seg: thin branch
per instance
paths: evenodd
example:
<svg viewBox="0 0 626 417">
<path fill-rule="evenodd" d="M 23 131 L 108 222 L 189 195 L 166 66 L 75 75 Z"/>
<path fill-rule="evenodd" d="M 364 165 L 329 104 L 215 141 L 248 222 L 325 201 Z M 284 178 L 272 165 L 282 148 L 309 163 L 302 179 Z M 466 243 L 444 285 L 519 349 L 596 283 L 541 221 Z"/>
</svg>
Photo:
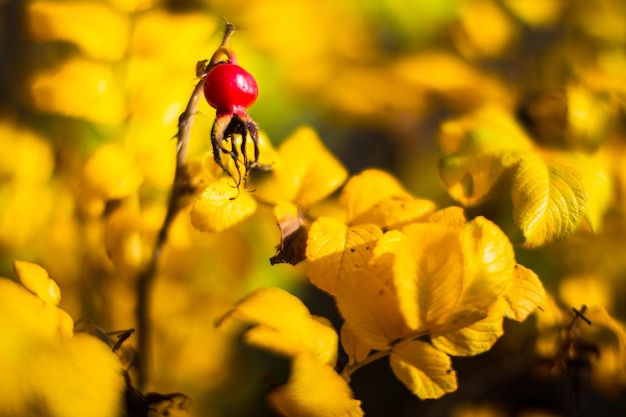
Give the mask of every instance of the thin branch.
<svg viewBox="0 0 626 417">
<path fill-rule="evenodd" d="M 347 365 L 339 372 L 341 377 L 347 382 L 349 382 L 352 374 L 356 371 L 364 366 L 369 364 L 375 361 L 388 356 L 391 354 L 391 348 L 387 349 L 378 351 L 373 351 L 366 357 L 360 362 L 357 362 Z M 392 346 L 403 341 L 412 340 L 417 340 L 426 335 L 428 333 L 418 333 L 420 334 L 415 334 L 404 339 L 399 339 L 391 343 Z"/>
<path fill-rule="evenodd" d="M 137 386 L 140 391 L 144 388 L 148 378 L 148 364 L 150 359 L 149 344 L 151 325 L 149 316 L 151 292 L 156 276 L 163 247 L 167 240 L 170 227 L 176 216 L 184 204 L 184 197 L 193 192 L 190 185 L 186 165 L 187 152 L 191 130 L 203 90 L 204 78 L 210 67 L 205 70 L 193 91 L 185 109 L 179 118 L 177 135 L 177 150 L 175 174 L 172 188 L 165 217 L 156 239 L 151 259 L 138 277 L 137 286 L 137 300 L 136 315 L 138 342 L 138 353 L 135 364 L 137 371 Z M 221 47 L 225 47 L 234 30 L 233 25 L 227 22 L 225 32 L 222 40 Z"/>
<path fill-rule="evenodd" d="M 373 353 L 368 356 L 361 362 L 350 364 L 345 366 L 339 375 L 346 381 L 350 381 L 351 375 L 356 371 L 362 367 L 387 356 L 391 353 L 391 350 L 385 350 L 383 351 L 377 351 Z"/>
</svg>

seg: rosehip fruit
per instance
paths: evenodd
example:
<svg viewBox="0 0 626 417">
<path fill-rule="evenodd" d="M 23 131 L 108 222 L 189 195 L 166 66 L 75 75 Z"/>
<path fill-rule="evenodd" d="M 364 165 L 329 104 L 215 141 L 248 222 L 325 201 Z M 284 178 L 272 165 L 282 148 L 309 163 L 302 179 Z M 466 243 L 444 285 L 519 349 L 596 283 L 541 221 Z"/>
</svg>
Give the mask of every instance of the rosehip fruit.
<svg viewBox="0 0 626 417">
<path fill-rule="evenodd" d="M 231 63 L 220 63 L 210 70 L 206 76 L 204 84 L 204 94 L 208 102 L 216 111 L 218 115 L 231 114 L 240 114 L 245 113 L 245 109 L 249 107 L 255 102 L 258 95 L 258 86 L 253 76 L 238 65 Z"/>
</svg>

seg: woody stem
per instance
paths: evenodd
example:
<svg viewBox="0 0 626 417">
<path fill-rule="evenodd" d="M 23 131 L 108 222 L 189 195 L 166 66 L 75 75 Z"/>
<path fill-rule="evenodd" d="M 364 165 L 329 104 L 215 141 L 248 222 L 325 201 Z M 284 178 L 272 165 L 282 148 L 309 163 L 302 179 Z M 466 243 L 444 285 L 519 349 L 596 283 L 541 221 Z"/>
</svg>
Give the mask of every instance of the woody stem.
<svg viewBox="0 0 626 417">
<path fill-rule="evenodd" d="M 189 183 L 188 173 L 185 164 L 187 156 L 188 145 L 195 114 L 203 91 L 204 77 L 202 77 L 196 85 L 178 122 L 176 165 L 173 183 L 168 202 L 166 214 L 157 236 L 149 262 L 139 274 L 136 285 L 137 299 L 136 314 L 137 332 L 137 347 L 138 353 L 135 364 L 137 372 L 137 386 L 140 391 L 144 389 L 148 378 L 148 366 L 150 359 L 149 343 L 151 330 L 151 325 L 149 316 L 151 291 L 158 272 L 158 266 L 164 246 L 167 240 L 170 227 L 176 216 L 184 205 L 184 198 L 193 191 Z M 234 30 L 232 24 L 227 23 L 221 45 L 225 46 Z"/>
</svg>

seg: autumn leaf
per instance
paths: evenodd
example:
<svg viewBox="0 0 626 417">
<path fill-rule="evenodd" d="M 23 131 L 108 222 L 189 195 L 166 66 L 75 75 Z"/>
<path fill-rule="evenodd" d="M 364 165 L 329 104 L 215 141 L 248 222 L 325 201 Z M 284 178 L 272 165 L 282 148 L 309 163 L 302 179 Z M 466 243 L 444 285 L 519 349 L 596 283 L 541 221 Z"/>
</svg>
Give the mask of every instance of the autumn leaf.
<svg viewBox="0 0 626 417">
<path fill-rule="evenodd" d="M 580 169 L 583 173 L 583 187 L 587 194 L 585 205 L 586 206 L 585 219 L 588 223 L 592 232 L 596 232 L 600 230 L 603 218 L 605 213 L 610 206 L 612 202 L 614 190 L 614 182 L 611 177 L 608 167 L 609 163 L 603 155 L 596 155 L 589 157 L 581 157 L 574 161 L 574 166 Z"/>
<path fill-rule="evenodd" d="M 551 241 L 564 238 L 576 230 L 584 218 L 586 211 L 587 196 L 583 181 L 583 174 L 576 169 L 573 163 L 564 163 L 563 158 L 554 154 L 546 157 L 548 163 L 535 155 L 529 155 L 521 161 L 512 179 L 511 192 L 513 207 L 513 218 L 517 226 L 521 230 L 524 237 L 524 245 L 528 247 L 536 247 Z"/>
<path fill-rule="evenodd" d="M 351 177 L 342 190 L 340 201 L 346 210 L 347 223 L 352 225 L 357 224 L 374 224 L 382 228 L 389 229 L 399 228 L 403 225 L 423 218 L 434 211 L 435 205 L 430 200 L 417 199 L 411 196 L 394 177 L 383 171 L 372 169 L 368 169 L 357 175 Z"/>
<path fill-rule="evenodd" d="M 479 204 L 489 196 L 495 186 L 506 177 L 508 170 L 516 165 L 522 156 L 533 149 L 533 143 L 518 124 L 501 109 L 496 107 L 488 107 L 464 117 L 444 123 L 440 129 L 439 144 L 445 155 L 440 164 L 440 175 L 451 196 L 465 206 L 473 206 Z"/>
<path fill-rule="evenodd" d="M 45 302 L 56 306 L 59 304 L 61 297 L 60 289 L 56 282 L 50 278 L 47 271 L 39 265 L 24 261 L 15 261 L 13 264 L 14 269 L 23 285 L 41 299 Z"/>
<path fill-rule="evenodd" d="M 245 190 L 241 191 L 233 187 L 232 179 L 228 177 L 222 177 L 213 182 L 207 187 L 193 204 L 191 208 L 190 215 L 191 222 L 194 227 L 200 231 L 214 233 L 219 232 L 234 226 L 253 214 L 256 210 L 257 206 L 256 200 Z"/>
<path fill-rule="evenodd" d="M 389 231 L 379 238 L 369 263 L 337 280 L 336 297 L 339 310 L 356 336 L 374 349 L 383 350 L 398 340 L 414 335 L 431 334 L 443 334 L 461 329 L 485 318 L 492 307 L 508 290 L 513 283 L 515 263 L 512 247 L 506 236 L 496 225 L 481 216 L 460 227 L 431 222 L 410 224 L 400 231 Z M 500 319 L 505 315 L 502 309 Z"/>
<path fill-rule="evenodd" d="M 537 276 L 532 270 L 528 269 L 521 265 L 517 264 L 515 268 L 515 274 L 513 279 L 513 283 L 507 292 L 504 297 L 509 307 L 507 314 L 508 317 L 520 322 L 525 320 L 531 312 L 546 301 L 546 296 L 545 291 L 541 282 Z"/>
<path fill-rule="evenodd" d="M 37 42 L 66 41 L 74 43 L 87 55 L 98 60 L 118 61 L 123 58 L 128 46 L 130 31 L 130 20 L 127 16 L 118 12 L 106 4 L 96 3 L 69 2 L 61 3 L 46 1 L 34 1 L 29 4 L 25 11 L 27 28 L 31 37 Z"/>
<path fill-rule="evenodd" d="M 490 310 L 486 317 L 478 321 L 460 329 L 442 334 L 431 334 L 431 341 L 434 346 L 440 350 L 452 356 L 474 356 L 489 350 L 503 333 L 503 309 L 505 306 L 503 302 L 497 302 Z"/>
<path fill-rule="evenodd" d="M 327 197 L 345 182 L 348 173 L 338 160 L 327 150 L 315 131 L 309 127 L 301 127 L 294 132 L 285 140 L 279 148 L 276 161 L 272 168 L 272 179 L 259 185 L 259 194 L 263 200 L 277 202 L 282 200 L 291 202 L 300 207 L 306 207 Z"/>
<path fill-rule="evenodd" d="M 307 275 L 315 285 L 332 295 L 336 292 L 337 281 L 343 278 L 346 273 L 361 269 L 368 262 L 377 239 L 382 235 L 382 231 L 376 225 L 366 225 L 348 226 L 336 219 L 328 217 L 321 217 L 314 222 L 309 231 L 306 252 L 306 265 Z"/>
<path fill-rule="evenodd" d="M 356 335 L 348 323 L 344 322 L 341 328 L 340 335 L 340 341 L 343 349 L 349 357 L 348 365 L 355 363 L 359 363 L 365 359 L 372 350 L 370 346 L 366 344 L 358 337 Z"/>
<path fill-rule="evenodd" d="M 422 399 L 438 399 L 447 393 L 454 392 L 457 388 L 457 381 L 456 374 L 452 367 L 450 357 L 428 343 L 416 340 L 410 340 L 393 345 L 390 356 L 390 364 L 394 374 L 412 393 Z"/>
<path fill-rule="evenodd" d="M 595 229 L 608 205 L 611 186 L 606 167 L 584 154 L 571 151 L 557 151 L 539 148 L 527 136 L 508 113 L 501 109 L 489 107 L 463 118 L 445 123 L 442 127 L 439 140 L 445 155 L 440 166 L 441 177 L 451 196 L 465 206 L 474 206 L 495 195 L 503 186 L 508 187 L 512 205 L 512 219 L 524 238 L 522 244 L 526 247 L 537 247 L 572 234 L 586 221 Z"/>
<path fill-rule="evenodd" d="M 291 374 L 287 383 L 271 391 L 268 396 L 268 401 L 281 415 L 293 417 L 359 417 L 364 415 L 360 405 L 360 401 L 354 399 L 353 394 L 348 384 L 330 366 L 322 364 L 307 355 L 302 354 L 294 357 L 292 361 Z"/>
<path fill-rule="evenodd" d="M 466 224 L 460 231 L 460 239 L 464 262 L 465 279 L 463 281 L 463 293 L 460 305 L 481 310 L 487 308 L 509 289 L 513 282 L 514 270 L 516 264 L 512 245 L 503 231 L 490 221 L 480 216 Z"/>
<path fill-rule="evenodd" d="M 63 62 L 60 66 L 40 72 L 34 78 L 29 87 L 29 93 L 32 100 L 32 106 L 39 111 L 54 113 L 64 116 L 83 119 L 89 122 L 112 125 L 122 123 L 128 115 L 128 108 L 123 89 L 120 83 L 116 81 L 116 75 L 111 67 L 103 63 L 78 57 L 73 57 Z"/>
<path fill-rule="evenodd" d="M 293 204 L 284 201 L 278 203 L 274 209 L 274 213 L 280 232 L 280 241 L 277 252 L 274 256 L 269 259 L 272 265 L 279 263 L 287 263 L 295 265 L 307 258 L 305 254 L 308 231 L 305 225 L 301 210 Z"/>
<path fill-rule="evenodd" d="M 244 337 L 248 343 L 291 357 L 303 352 L 313 356 L 319 362 L 334 366 L 338 352 L 338 339 L 337 334 L 328 320 L 320 317 L 312 316 L 300 299 L 279 288 L 264 288 L 251 293 L 239 302 L 216 323 L 220 327 L 237 320 L 253 325 L 246 333 Z"/>
<path fill-rule="evenodd" d="M 467 155 L 453 156 L 446 157 L 441 163 L 440 168 L 441 177 L 449 193 L 455 200 L 468 207 L 478 205 L 488 198 L 496 185 L 506 177 L 509 169 L 517 163 L 522 156 L 516 153 L 505 153 L 501 151 L 490 153 L 479 152 Z"/>
<path fill-rule="evenodd" d="M 136 192 L 142 182 L 143 177 L 136 163 L 126 150 L 118 145 L 110 143 L 101 146 L 91 155 L 84 167 L 82 181 L 83 192 L 89 197 L 93 197 L 107 200 L 124 198 Z"/>
<path fill-rule="evenodd" d="M 408 276 L 399 280 L 412 280 L 416 282 L 415 293 L 410 295 L 414 297 L 416 310 L 414 315 L 420 318 L 416 329 L 427 329 L 436 331 L 449 330 L 462 327 L 481 318 L 479 312 L 461 311 L 457 309 L 460 305 L 464 290 L 464 260 L 458 231 L 454 228 L 444 225 L 432 223 L 417 224 L 408 225 L 403 229 L 410 251 L 410 256 L 406 257 L 406 252 L 398 252 L 396 258 L 398 265 L 394 268 L 401 274 L 405 271 L 415 271 L 415 276 Z"/>
<path fill-rule="evenodd" d="M 448 225 L 459 229 L 463 227 L 467 222 L 464 212 L 463 208 L 458 206 L 451 206 L 436 211 L 428 217 L 428 221 L 430 222 Z"/>
<path fill-rule="evenodd" d="M 0 323 L 4 336 L 0 342 L 0 390 L 0 415 L 31 415 L 33 404 L 45 404 L 45 415 L 76 417 L 88 415 L 99 417 L 119 415 L 124 382 L 120 361 L 110 347 L 99 339 L 87 334 L 74 334 L 74 320 L 67 312 L 57 307 L 61 296 L 58 285 L 49 276 L 47 271 L 38 265 L 24 261 L 15 261 L 14 268 L 23 286 L 9 279 L 0 278 Z"/>
<path fill-rule="evenodd" d="M 415 298 L 411 297 L 415 292 L 414 274 L 409 273 L 400 277 L 411 277 L 405 281 L 398 279 L 399 275 L 393 273 L 394 264 L 392 256 L 380 255 L 374 255 L 371 262 L 356 270 L 347 270 L 345 275 L 336 284 L 336 298 L 337 306 L 347 325 L 358 339 L 373 349 L 386 350 L 394 341 L 412 335 L 418 318 L 415 314 Z M 401 250 L 405 247 L 402 234 L 394 230 L 384 235 L 377 244 L 395 250 Z"/>
</svg>

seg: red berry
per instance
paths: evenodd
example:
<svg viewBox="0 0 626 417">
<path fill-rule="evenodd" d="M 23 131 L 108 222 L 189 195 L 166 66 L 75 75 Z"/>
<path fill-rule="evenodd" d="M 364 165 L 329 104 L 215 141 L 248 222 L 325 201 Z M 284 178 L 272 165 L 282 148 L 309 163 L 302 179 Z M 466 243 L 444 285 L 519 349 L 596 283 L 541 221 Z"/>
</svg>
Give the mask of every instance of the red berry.
<svg viewBox="0 0 626 417">
<path fill-rule="evenodd" d="M 221 63 L 212 68 L 206 76 L 204 84 L 204 93 L 206 98 L 210 105 L 216 109 L 218 115 L 225 114 L 238 114 L 242 113 L 255 102 L 258 95 L 258 86 L 253 76 L 238 65 L 231 63 Z"/>
</svg>

